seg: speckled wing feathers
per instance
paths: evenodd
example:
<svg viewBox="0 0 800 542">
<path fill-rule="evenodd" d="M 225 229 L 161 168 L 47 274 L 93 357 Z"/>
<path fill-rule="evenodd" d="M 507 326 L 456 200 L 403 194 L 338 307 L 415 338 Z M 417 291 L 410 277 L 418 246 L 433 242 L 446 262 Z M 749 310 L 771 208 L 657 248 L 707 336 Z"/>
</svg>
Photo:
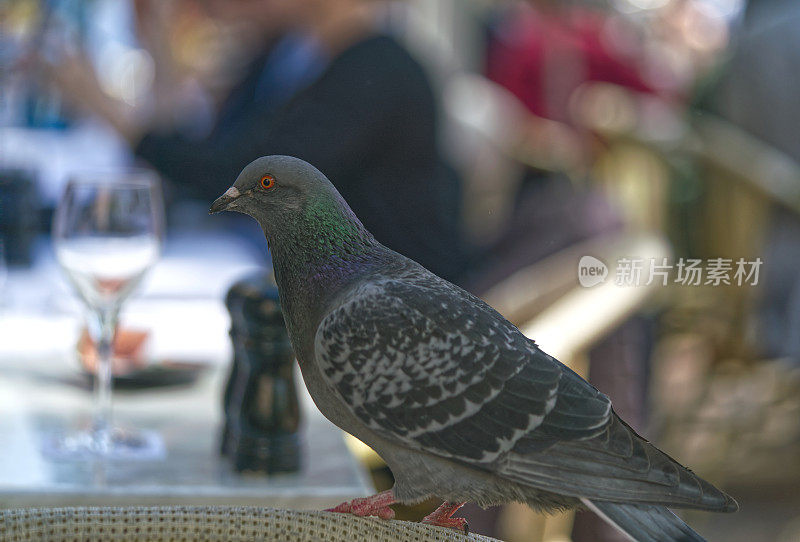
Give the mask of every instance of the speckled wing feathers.
<svg viewBox="0 0 800 542">
<path fill-rule="evenodd" d="M 541 429 L 541 439 L 571 431 L 577 437 L 590 437 L 608 422 L 610 405 L 606 397 L 584 383 L 584 400 L 568 394 L 557 395 L 565 368 L 548 356 L 487 305 L 442 281 L 431 285 L 411 280 L 382 280 L 361 286 L 323 320 L 316 335 L 316 353 L 322 373 L 362 422 L 375 431 L 386 433 L 408 446 L 475 463 L 493 463 L 506 455 L 525 437 Z"/>
</svg>

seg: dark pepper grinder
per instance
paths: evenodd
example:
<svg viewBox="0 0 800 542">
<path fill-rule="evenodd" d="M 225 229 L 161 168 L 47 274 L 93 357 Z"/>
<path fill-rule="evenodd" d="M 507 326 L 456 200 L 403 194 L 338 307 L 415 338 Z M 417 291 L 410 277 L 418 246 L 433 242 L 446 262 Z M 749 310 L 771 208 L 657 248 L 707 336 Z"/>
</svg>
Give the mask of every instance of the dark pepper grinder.
<svg viewBox="0 0 800 542">
<path fill-rule="evenodd" d="M 300 467 L 300 450 L 299 433 L 300 409 L 293 375 L 294 355 L 281 311 L 277 287 L 271 273 L 260 272 L 236 282 L 228 292 L 225 302 L 231 318 L 230 334 L 234 352 L 233 363 L 224 394 L 225 423 L 222 436 L 221 453 L 231 459 L 237 471 L 257 471 L 269 473 L 297 471 Z"/>
</svg>

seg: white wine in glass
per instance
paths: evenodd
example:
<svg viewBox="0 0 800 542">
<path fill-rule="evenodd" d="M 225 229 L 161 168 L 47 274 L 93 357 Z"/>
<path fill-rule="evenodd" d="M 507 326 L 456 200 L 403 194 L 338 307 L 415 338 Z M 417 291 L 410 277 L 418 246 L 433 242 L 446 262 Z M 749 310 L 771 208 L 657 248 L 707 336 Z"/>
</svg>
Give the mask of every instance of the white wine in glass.
<svg viewBox="0 0 800 542">
<path fill-rule="evenodd" d="M 53 242 L 57 260 L 76 291 L 89 310 L 90 320 L 89 330 L 96 346 L 98 359 L 94 381 L 94 414 L 92 426 L 88 432 L 71 435 L 56 443 L 56 454 L 63 455 L 117 457 L 130 457 L 152 455 L 152 438 L 135 432 L 115 429 L 111 424 L 112 360 L 114 339 L 121 306 L 159 256 L 163 237 L 164 220 L 160 186 L 156 177 L 146 170 L 104 174 L 89 174 L 76 177 L 68 183 L 56 210 L 53 223 Z"/>
</svg>

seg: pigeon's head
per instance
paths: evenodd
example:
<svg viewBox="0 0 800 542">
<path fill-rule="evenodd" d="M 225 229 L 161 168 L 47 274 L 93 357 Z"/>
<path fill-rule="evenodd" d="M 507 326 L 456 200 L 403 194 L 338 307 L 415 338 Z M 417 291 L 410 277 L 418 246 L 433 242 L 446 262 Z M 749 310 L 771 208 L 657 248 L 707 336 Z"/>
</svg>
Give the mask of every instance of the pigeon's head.
<svg viewBox="0 0 800 542">
<path fill-rule="evenodd" d="M 258 158 L 244 168 L 231 188 L 213 202 L 209 212 L 234 211 L 249 215 L 256 219 L 266 231 L 269 225 L 285 223 L 293 218 L 301 215 L 311 202 L 326 199 L 339 200 L 340 196 L 328 179 L 316 168 L 304 161 L 293 157 L 276 155 Z"/>
</svg>

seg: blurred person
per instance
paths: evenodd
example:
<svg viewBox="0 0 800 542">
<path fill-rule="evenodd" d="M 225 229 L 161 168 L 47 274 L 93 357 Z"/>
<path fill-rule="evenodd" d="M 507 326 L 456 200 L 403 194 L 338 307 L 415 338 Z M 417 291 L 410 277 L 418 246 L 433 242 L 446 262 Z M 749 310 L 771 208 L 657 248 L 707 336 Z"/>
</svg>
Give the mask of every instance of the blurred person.
<svg viewBox="0 0 800 542">
<path fill-rule="evenodd" d="M 535 116 L 574 125 L 574 119 L 570 111 L 570 103 L 579 87 L 588 82 L 600 82 L 611 83 L 639 93 L 652 94 L 658 91 L 643 75 L 633 51 L 615 47 L 610 35 L 620 32 L 619 27 L 610 26 L 608 17 L 598 10 L 552 0 L 535 0 L 517 4 L 499 12 L 490 28 L 486 68 L 488 77 L 510 90 Z"/>
<path fill-rule="evenodd" d="M 371 0 L 260 0 L 228 2 L 209 0 L 204 3 L 212 14 L 249 28 L 248 36 L 266 36 L 262 50 L 245 77 L 224 101 L 210 135 L 200 138 L 188 136 L 174 126 L 151 125 L 123 112 L 91 85 L 97 80 L 75 60 L 55 68 L 55 77 L 72 99 L 103 117 L 123 135 L 137 154 L 183 190 L 208 201 L 224 189 L 246 164 L 261 155 L 284 154 L 299 157 L 322 169 L 380 242 L 414 259 L 441 276 L 457 281 L 468 265 L 469 256 L 459 232 L 460 190 L 458 178 L 443 160 L 437 141 L 437 102 L 423 68 L 397 40 L 381 31 L 379 22 L 382 2 Z"/>
<path fill-rule="evenodd" d="M 515 208 L 504 233 L 490 250 L 488 269 L 477 274 L 476 287 L 479 291 L 507 277 L 520 268 L 582 240 L 621 227 L 620 218 L 600 193 L 583 183 L 594 160 L 594 138 L 573 113 L 576 94 L 587 83 L 611 83 L 638 93 L 652 95 L 658 92 L 641 73 L 634 57 L 612 49 L 606 36 L 608 17 L 599 10 L 551 0 L 537 0 L 526 2 L 515 2 L 496 9 L 489 17 L 486 50 L 486 76 L 510 91 L 525 107 L 530 115 L 524 122 L 524 153 L 531 158 L 515 197 Z"/>
<path fill-rule="evenodd" d="M 665 110 L 675 98 L 674 78 L 665 64 L 652 56 L 644 57 L 641 39 L 630 25 L 600 9 L 569 1 L 532 0 L 525 2 L 515 2 L 496 10 L 488 21 L 485 71 L 488 78 L 510 91 L 530 112 L 527 134 L 528 154 L 546 170 L 558 170 L 575 177 L 585 176 L 592 166 L 600 149 L 594 129 L 608 113 L 599 110 L 598 101 L 611 102 L 628 109 L 634 117 L 649 109 Z M 648 74 L 660 73 L 657 85 Z"/>
</svg>

